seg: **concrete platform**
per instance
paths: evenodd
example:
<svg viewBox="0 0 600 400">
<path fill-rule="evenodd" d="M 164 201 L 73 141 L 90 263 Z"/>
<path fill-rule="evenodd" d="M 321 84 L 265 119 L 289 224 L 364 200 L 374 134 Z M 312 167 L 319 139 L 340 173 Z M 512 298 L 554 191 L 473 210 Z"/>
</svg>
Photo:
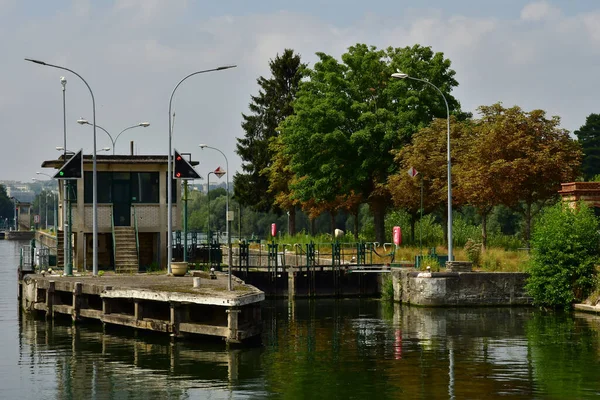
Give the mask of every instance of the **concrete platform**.
<svg viewBox="0 0 600 400">
<path fill-rule="evenodd" d="M 227 274 L 217 273 L 217 279 L 210 279 L 208 273 L 197 273 L 200 280 L 200 287 L 193 287 L 194 276 L 177 277 L 164 275 L 144 274 L 121 275 L 107 274 L 100 277 L 85 275 L 69 277 L 49 274 L 25 274 L 19 278 L 19 295 L 22 308 L 27 311 L 44 313 L 48 319 L 60 315 L 70 315 L 74 322 L 86 319 L 98 320 L 104 323 L 168 333 L 175 337 L 190 334 L 196 334 L 223 337 L 228 343 L 239 343 L 260 336 L 261 319 L 260 304 L 266 297 L 263 292 L 234 278 L 231 292 L 227 290 Z"/>
</svg>

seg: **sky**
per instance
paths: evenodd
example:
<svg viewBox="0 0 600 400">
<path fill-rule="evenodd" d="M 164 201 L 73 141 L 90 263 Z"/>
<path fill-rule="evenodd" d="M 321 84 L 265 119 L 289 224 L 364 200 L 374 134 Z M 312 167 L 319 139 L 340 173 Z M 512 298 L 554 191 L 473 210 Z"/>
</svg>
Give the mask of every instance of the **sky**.
<svg viewBox="0 0 600 400">
<path fill-rule="evenodd" d="M 426 45 L 450 58 L 459 85 L 452 93 L 461 103 L 463 110 L 475 113 L 478 106 L 501 102 L 506 106 L 518 105 L 525 110 L 542 109 L 561 118 L 562 127 L 572 132 L 584 124 L 587 114 L 600 112 L 600 2 L 593 0 L 538 1 L 424 0 L 418 2 L 405 0 L 306 0 L 302 1 L 272 0 L 111 0 L 0 0 L 0 129 L 1 135 L 0 180 L 31 181 L 37 170 L 52 175 L 54 171 L 40 168 L 42 161 L 56 158 L 64 141 L 62 76 L 66 77 L 66 148 L 90 154 L 93 149 L 93 127 L 76 123 L 80 117 L 92 121 L 92 100 L 85 83 L 72 73 L 27 62 L 23 58 L 36 59 L 73 69 L 86 80 L 93 92 L 96 105 L 96 123 L 115 137 L 125 128 L 147 121 L 151 126 L 126 130 L 115 143 L 116 154 L 129 154 L 131 140 L 137 155 L 168 154 L 168 113 L 170 96 L 179 81 L 192 72 L 230 65 L 237 68 L 195 75 L 181 84 L 174 93 L 172 106 L 175 116 L 172 147 L 200 162 L 196 169 L 202 177 L 218 167 L 226 168 L 225 157 L 215 150 L 198 148 L 201 143 L 220 149 L 227 157 L 231 174 L 241 170 L 241 161 L 235 152 L 236 138 L 243 138 L 242 113 L 247 113 L 251 96 L 258 93 L 257 77 L 270 77 L 268 62 L 289 47 L 301 55 L 303 62 L 314 65 L 316 52 L 325 52 L 339 58 L 352 44 L 363 43 L 381 48 Z M 98 129 L 96 135 L 97 148 L 112 147 L 110 137 Z"/>
</svg>

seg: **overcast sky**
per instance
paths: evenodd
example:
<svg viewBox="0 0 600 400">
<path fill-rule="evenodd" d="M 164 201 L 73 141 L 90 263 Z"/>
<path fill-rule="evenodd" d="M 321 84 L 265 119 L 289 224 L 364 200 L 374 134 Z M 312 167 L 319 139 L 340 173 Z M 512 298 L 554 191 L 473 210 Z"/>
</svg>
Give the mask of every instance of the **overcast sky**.
<svg viewBox="0 0 600 400">
<path fill-rule="evenodd" d="M 103 1 L 79 0 L 0 0 L 0 52 L 1 56 L 0 123 L 3 147 L 0 159 L 0 179 L 31 180 L 43 160 L 57 158 L 56 146 L 63 146 L 63 113 L 60 77 L 66 76 L 67 148 L 91 153 L 93 146 L 92 127 L 75 123 L 80 116 L 92 120 L 91 96 L 82 81 L 70 73 L 25 62 L 25 57 L 65 66 L 80 73 L 92 88 L 96 102 L 96 122 L 115 136 L 125 128 L 147 120 L 151 126 L 129 130 L 117 140 L 116 154 L 128 154 L 130 140 L 135 142 L 136 154 L 166 154 L 168 149 L 168 109 L 170 93 L 181 78 L 194 71 L 235 63 L 238 68 L 194 76 L 181 85 L 174 96 L 173 109 L 176 113 L 173 147 L 201 162 L 197 169 L 202 176 L 219 166 L 226 168 L 222 155 L 210 149 L 198 149 L 200 142 L 220 149 L 227 155 L 232 173 L 240 169 L 241 160 L 235 153 L 236 137 L 243 137 L 240 114 L 247 111 L 250 96 L 258 92 L 256 80 L 260 75 L 269 76 L 268 61 L 288 47 L 301 54 L 303 61 L 313 64 L 319 51 L 339 57 L 352 44 L 363 43 L 379 47 L 417 45 L 430 46 L 450 59 L 460 86 L 453 92 L 465 111 L 475 111 L 477 106 L 501 101 L 507 106 L 518 105 L 527 111 L 538 107 L 562 118 L 562 126 L 572 132 L 580 127 L 589 113 L 600 112 L 600 2 L 593 0 L 564 1 L 466 0 L 409 1 L 307 0 L 300 1 L 256 0 L 187 1 L 183 0 L 125 0 Z M 107 135 L 98 129 L 97 147 L 113 146 Z"/>
</svg>

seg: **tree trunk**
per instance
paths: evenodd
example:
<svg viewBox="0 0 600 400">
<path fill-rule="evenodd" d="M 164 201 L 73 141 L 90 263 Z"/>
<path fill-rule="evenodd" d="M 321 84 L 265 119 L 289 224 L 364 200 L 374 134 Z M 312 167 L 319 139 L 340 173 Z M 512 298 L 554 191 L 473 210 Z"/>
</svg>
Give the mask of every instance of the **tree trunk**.
<svg viewBox="0 0 600 400">
<path fill-rule="evenodd" d="M 529 248 L 530 246 L 531 226 L 531 222 L 532 218 L 531 211 L 532 206 L 529 202 L 528 204 L 527 202 L 524 215 L 525 223 L 524 240 L 525 238 L 526 247 Z"/>
<path fill-rule="evenodd" d="M 315 218 L 311 217 L 309 218 L 310 224 L 310 232 L 311 236 L 314 236 L 315 234 Z"/>
<path fill-rule="evenodd" d="M 330 226 L 332 238 L 335 239 L 335 232 L 336 226 L 335 227 L 336 214 L 338 213 L 331 211 L 330 214 Z"/>
<path fill-rule="evenodd" d="M 415 228 L 416 224 L 417 214 L 414 213 L 410 213 L 411 218 L 410 222 L 411 224 L 411 236 L 413 244 L 415 244 L 417 241 L 415 237 Z M 422 223 L 422 221 L 419 222 Z"/>
<path fill-rule="evenodd" d="M 482 221 L 482 250 L 485 250 L 487 246 L 487 220 L 488 212 L 483 212 L 481 213 Z"/>
<path fill-rule="evenodd" d="M 370 204 L 370 208 L 373 215 L 374 221 L 375 241 L 379 242 L 380 244 L 385 243 L 385 214 L 386 210 L 385 203 L 382 201 L 373 200 Z"/>
<path fill-rule="evenodd" d="M 357 210 L 353 212 L 354 220 L 354 238 L 357 242 L 359 239 L 359 220 L 358 222 L 359 215 L 359 211 L 357 208 Z"/>
<path fill-rule="evenodd" d="M 289 217 L 288 215 L 289 221 L 289 230 L 288 234 L 293 237 L 296 233 L 296 209 L 295 207 L 291 207 L 288 211 L 289 213 Z"/>
</svg>

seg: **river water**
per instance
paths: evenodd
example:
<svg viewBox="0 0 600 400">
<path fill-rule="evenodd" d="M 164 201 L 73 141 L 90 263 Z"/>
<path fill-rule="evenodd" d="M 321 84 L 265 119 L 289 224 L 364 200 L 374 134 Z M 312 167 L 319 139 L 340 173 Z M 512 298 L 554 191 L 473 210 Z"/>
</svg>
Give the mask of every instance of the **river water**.
<svg viewBox="0 0 600 400">
<path fill-rule="evenodd" d="M 545 314 L 530 308 L 432 309 L 387 305 L 377 300 L 325 300 L 288 302 L 283 300 L 265 302 L 263 309 L 264 329 L 262 346 L 230 350 L 220 341 L 199 343 L 188 341 L 171 342 L 167 337 L 116 328 L 104 330 L 100 324 L 73 325 L 69 322 L 51 321 L 20 314 L 17 303 L 17 278 L 18 250 L 23 243 L 0 240 L 0 399 L 381 399 L 554 398 L 594 398 L 600 395 L 600 379 L 596 376 L 600 366 L 600 318 L 583 314 Z"/>
</svg>

